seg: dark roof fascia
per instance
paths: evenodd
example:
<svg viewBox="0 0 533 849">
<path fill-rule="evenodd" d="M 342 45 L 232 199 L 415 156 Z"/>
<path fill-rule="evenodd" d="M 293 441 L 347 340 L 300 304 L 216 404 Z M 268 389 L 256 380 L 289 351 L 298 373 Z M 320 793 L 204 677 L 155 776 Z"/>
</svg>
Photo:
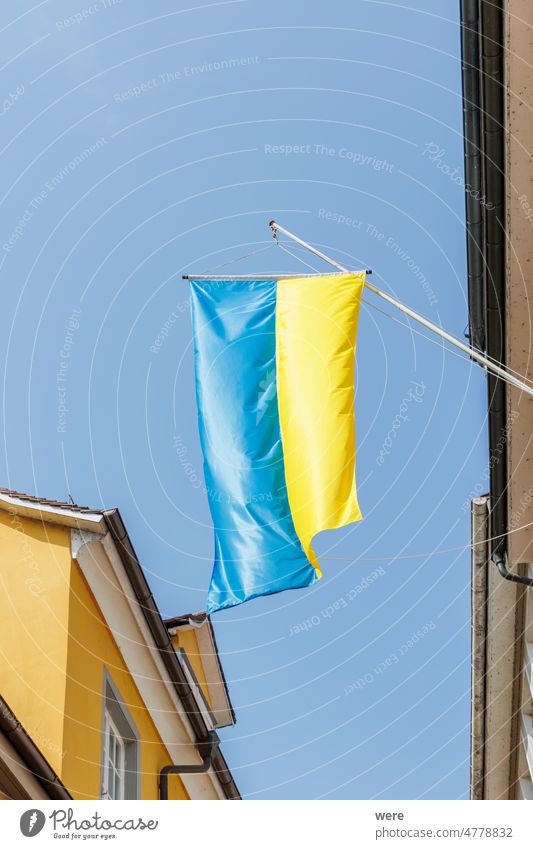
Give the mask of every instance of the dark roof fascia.
<svg viewBox="0 0 533 849">
<path fill-rule="evenodd" d="M 73 798 L 15 715 L 5 700 L 0 695 L 0 729 L 24 762 L 35 779 L 39 782 L 50 799 L 65 801 Z"/>
</svg>

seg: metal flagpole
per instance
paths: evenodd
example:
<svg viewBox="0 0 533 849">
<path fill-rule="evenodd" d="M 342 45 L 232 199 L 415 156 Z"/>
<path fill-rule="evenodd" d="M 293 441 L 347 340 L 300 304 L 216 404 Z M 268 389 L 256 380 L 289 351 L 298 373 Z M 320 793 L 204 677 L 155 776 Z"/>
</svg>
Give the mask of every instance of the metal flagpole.
<svg viewBox="0 0 533 849">
<path fill-rule="evenodd" d="M 366 280 L 364 286 L 370 291 L 442 338 L 449 343 L 465 353 L 479 364 L 499 377 L 529 395 L 533 397 L 533 386 L 521 380 L 485 356 L 453 336 L 440 327 L 379 289 Z M 342 272 L 349 274 L 354 273 L 337 262 L 272 220 L 269 224 L 274 236 L 279 232 Z"/>
<path fill-rule="evenodd" d="M 324 277 L 323 273 L 309 274 L 298 273 L 272 274 L 225 275 L 221 279 L 224 281 L 271 281 L 276 279 L 299 279 L 303 276 L 307 277 Z M 181 279 L 186 280 L 213 281 L 213 274 L 183 274 Z M 349 273 L 355 275 L 363 273 L 372 274 L 371 270 L 367 269 L 366 272 L 363 270 L 350 270 Z M 338 275 L 347 273 L 343 271 Z"/>
</svg>

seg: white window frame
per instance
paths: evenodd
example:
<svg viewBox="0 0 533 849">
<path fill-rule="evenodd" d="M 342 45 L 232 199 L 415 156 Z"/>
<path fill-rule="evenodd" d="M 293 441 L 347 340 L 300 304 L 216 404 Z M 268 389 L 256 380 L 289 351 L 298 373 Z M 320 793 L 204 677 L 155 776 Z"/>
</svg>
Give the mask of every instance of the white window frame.
<svg viewBox="0 0 533 849">
<path fill-rule="evenodd" d="M 125 742 L 111 716 L 107 706 L 104 710 L 104 754 L 102 795 L 104 799 L 120 800 L 125 798 Z M 113 739 L 114 743 L 114 750 L 112 755 L 109 748 Z"/>
<path fill-rule="evenodd" d="M 104 669 L 102 728 L 101 792 L 100 797 L 105 800 L 140 799 L 140 738 L 135 725 L 126 705 L 108 672 Z"/>
</svg>

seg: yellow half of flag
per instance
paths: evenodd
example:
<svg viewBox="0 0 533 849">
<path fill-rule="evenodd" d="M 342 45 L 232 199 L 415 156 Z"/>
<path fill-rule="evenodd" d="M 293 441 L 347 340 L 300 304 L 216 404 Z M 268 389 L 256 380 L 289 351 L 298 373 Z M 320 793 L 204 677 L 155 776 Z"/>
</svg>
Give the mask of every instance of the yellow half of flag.
<svg viewBox="0 0 533 849">
<path fill-rule="evenodd" d="M 337 528 L 362 519 L 356 492 L 355 466 L 356 462 L 354 403 L 355 358 L 357 325 L 365 277 L 363 273 L 278 280 L 276 318 L 276 366 L 279 415 L 288 498 L 295 529 L 303 548 L 320 578 L 321 571 L 311 544 L 314 536 L 324 530 Z"/>
</svg>

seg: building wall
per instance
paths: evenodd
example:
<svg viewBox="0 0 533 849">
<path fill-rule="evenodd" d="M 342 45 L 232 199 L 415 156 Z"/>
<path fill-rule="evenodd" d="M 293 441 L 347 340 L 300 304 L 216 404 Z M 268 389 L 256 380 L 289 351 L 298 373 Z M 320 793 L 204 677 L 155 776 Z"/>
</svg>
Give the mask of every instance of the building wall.
<svg viewBox="0 0 533 849">
<path fill-rule="evenodd" d="M 504 580 L 489 560 L 491 529 L 486 527 L 487 499 L 474 501 L 474 515 L 485 527 L 480 531 L 485 543 L 485 554 L 474 553 L 473 616 L 474 632 L 473 731 L 473 797 L 487 800 L 533 798 L 533 628 L 531 590 Z M 509 0 L 504 5 L 505 88 L 506 158 L 505 164 L 506 202 L 506 286 L 505 301 L 506 365 L 520 374 L 533 380 L 533 318 L 531 307 L 533 300 L 533 68 L 531 61 L 533 46 L 533 7 L 530 0 Z M 490 462 L 493 467 L 506 452 L 507 465 L 508 533 L 506 542 L 510 569 L 517 574 L 533 576 L 533 532 L 533 399 L 508 386 L 506 430 L 492 452 Z M 486 247 L 488 261 L 494 263 L 493 245 Z"/>
<path fill-rule="evenodd" d="M 2 612 L 0 616 L 0 686 L 3 696 L 57 774 L 61 776 L 62 762 L 68 640 L 69 580 L 71 567 L 70 530 L 22 518 L 0 511 L 0 591 L 2 599 Z"/>
<path fill-rule="evenodd" d="M 533 111 L 533 67 L 531 63 L 533 52 L 533 7 L 530 0 L 509 0 L 507 7 L 506 83 L 507 87 L 507 230 L 508 238 L 507 251 L 506 332 L 508 366 L 533 381 L 533 316 L 531 306 L 533 302 Z M 511 437 L 508 441 L 508 508 L 510 531 L 508 546 L 509 558 L 512 564 L 533 562 L 533 535 L 530 530 L 533 519 L 533 399 L 509 387 L 508 392 L 508 418 L 511 425 Z"/>
<path fill-rule="evenodd" d="M 98 798 L 100 794 L 104 666 L 113 680 L 126 704 L 140 736 L 141 796 L 147 799 L 158 799 L 158 775 L 161 767 L 170 763 L 171 759 L 154 726 L 150 716 L 76 561 L 71 560 L 71 529 L 14 516 L 0 510 L 0 590 L 3 598 L 0 620 L 0 686 L 3 696 L 74 798 Z M 169 780 L 169 798 L 189 798 L 177 775 Z"/>
<path fill-rule="evenodd" d="M 533 46 L 533 9 L 530 0 L 508 0 L 506 21 L 507 151 L 507 267 L 506 318 L 507 364 L 516 371 L 533 381 L 533 318 L 531 307 L 533 300 L 533 111 L 533 68 L 531 62 Z M 508 387 L 508 418 L 512 417 L 511 434 L 508 444 L 508 552 L 511 567 L 526 573 L 533 559 L 533 399 Z M 532 758 L 531 643 L 532 636 L 531 590 L 527 590 L 516 610 L 515 643 L 515 671 L 512 686 L 514 696 L 511 711 L 515 725 L 511 744 L 510 796 L 516 798 L 532 798 Z"/>
</svg>

